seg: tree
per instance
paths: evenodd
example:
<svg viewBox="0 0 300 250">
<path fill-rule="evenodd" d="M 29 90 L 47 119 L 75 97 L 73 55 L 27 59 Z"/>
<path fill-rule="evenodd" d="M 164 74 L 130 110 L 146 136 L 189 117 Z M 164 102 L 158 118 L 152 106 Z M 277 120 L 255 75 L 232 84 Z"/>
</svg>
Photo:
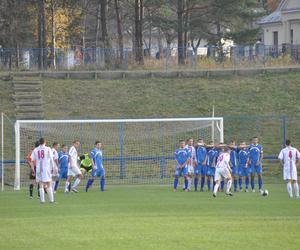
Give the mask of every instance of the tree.
<svg viewBox="0 0 300 250">
<path fill-rule="evenodd" d="M 144 0 L 135 0 L 134 8 L 135 26 L 135 34 L 134 32 L 135 40 L 135 59 L 139 64 L 143 64 L 144 63 L 143 50 L 143 6 Z"/>
<path fill-rule="evenodd" d="M 120 7 L 119 0 L 114 0 L 115 8 L 116 18 L 117 26 L 118 40 L 119 52 L 120 64 L 124 63 L 123 62 L 124 56 L 124 50 L 123 37 L 123 33 L 121 21 Z"/>
<path fill-rule="evenodd" d="M 177 0 L 177 26 L 178 28 L 177 33 L 178 51 L 178 64 L 180 64 L 180 65 L 184 64 L 184 59 L 185 59 L 184 55 L 185 47 L 184 49 L 183 31 L 183 22 L 184 4 L 184 0 Z"/>
<path fill-rule="evenodd" d="M 256 0 L 212 0 L 209 9 L 209 14 L 208 18 L 210 19 L 213 26 L 212 32 L 210 33 L 209 40 L 210 44 L 216 46 L 218 53 L 218 60 L 223 61 L 225 55 L 224 54 L 223 45 L 224 47 L 224 38 L 233 39 L 237 44 L 240 40 L 236 38 L 242 38 L 241 34 L 245 34 L 245 31 L 248 31 L 249 36 L 244 39 L 244 43 L 252 44 L 258 37 L 258 29 L 253 28 L 253 21 L 262 14 L 257 11 L 258 4 Z"/>
</svg>

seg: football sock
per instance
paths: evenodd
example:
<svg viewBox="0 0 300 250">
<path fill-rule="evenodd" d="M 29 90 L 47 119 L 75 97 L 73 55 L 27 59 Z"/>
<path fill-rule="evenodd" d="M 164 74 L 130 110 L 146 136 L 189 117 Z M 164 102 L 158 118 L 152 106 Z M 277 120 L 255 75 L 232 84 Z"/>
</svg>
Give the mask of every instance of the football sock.
<svg viewBox="0 0 300 250">
<path fill-rule="evenodd" d="M 231 186 L 232 184 L 232 180 L 231 179 L 227 181 L 227 188 L 226 192 L 229 193 L 230 191 Z"/>
<path fill-rule="evenodd" d="M 246 189 L 248 189 L 249 183 L 249 178 L 247 177 L 245 181 L 245 185 Z"/>
<path fill-rule="evenodd" d="M 38 182 L 37 189 L 38 193 L 38 197 L 40 197 L 40 193 L 39 192 L 40 186 Z"/>
<path fill-rule="evenodd" d="M 237 186 L 238 182 L 237 179 L 234 179 L 234 189 L 235 193 L 237 190 Z"/>
<path fill-rule="evenodd" d="M 239 188 L 242 189 L 242 178 L 239 178 L 238 183 L 239 181 Z"/>
<path fill-rule="evenodd" d="M 263 185 L 262 181 L 262 177 L 260 175 L 258 178 L 258 182 L 259 190 L 263 189 L 262 188 L 262 183 Z"/>
<path fill-rule="evenodd" d="M 201 177 L 201 189 L 203 189 L 205 182 L 205 177 L 203 177 L 205 176 Z"/>
<path fill-rule="evenodd" d="M 30 196 L 33 196 L 33 189 L 34 185 L 32 184 L 30 184 L 29 188 Z"/>
<path fill-rule="evenodd" d="M 287 190 L 289 194 L 290 198 L 292 198 L 293 197 L 292 186 L 290 182 L 288 182 L 287 185 Z"/>
<path fill-rule="evenodd" d="M 188 189 L 190 190 L 191 189 L 192 179 L 193 178 L 189 177 L 188 182 Z"/>
<path fill-rule="evenodd" d="M 174 181 L 174 189 L 176 189 L 178 184 L 178 178 L 175 178 Z"/>
<path fill-rule="evenodd" d="M 54 191 L 58 190 L 57 189 L 59 184 L 59 180 L 57 180 L 56 182 L 55 180 L 55 184 Z"/>
<path fill-rule="evenodd" d="M 79 184 L 81 180 L 79 179 L 81 178 L 77 178 L 74 183 L 72 187 L 72 188 L 76 188 Z"/>
<path fill-rule="evenodd" d="M 188 187 L 188 179 L 185 179 L 184 184 L 185 182 L 185 189 L 189 188 Z"/>
<path fill-rule="evenodd" d="M 88 182 L 87 182 L 85 191 L 87 192 L 89 188 L 93 183 L 94 180 L 92 179 L 88 179 Z"/>
<path fill-rule="evenodd" d="M 219 186 L 220 185 L 216 183 L 214 187 L 214 193 L 216 194 L 218 190 Z"/>
<path fill-rule="evenodd" d="M 45 195 L 44 188 L 40 188 L 39 190 L 40 196 L 40 200 L 43 204 L 45 201 L 45 196 L 44 198 Z"/>
<path fill-rule="evenodd" d="M 294 185 L 294 189 L 296 197 L 299 197 L 299 186 L 297 182 L 295 182 Z"/>
<path fill-rule="evenodd" d="M 207 178 L 207 183 L 208 191 L 210 191 L 211 187 L 211 182 L 210 177 L 208 180 Z"/>
<path fill-rule="evenodd" d="M 221 190 L 224 190 L 224 180 L 222 180 L 221 183 Z"/>
<path fill-rule="evenodd" d="M 54 202 L 54 199 L 53 190 L 51 186 L 47 189 L 48 195 L 48 197 L 50 202 Z"/>
<path fill-rule="evenodd" d="M 255 187 L 255 185 L 254 178 L 251 178 L 251 187 L 253 191 Z"/>
<path fill-rule="evenodd" d="M 198 183 L 199 179 L 198 181 L 198 177 L 195 177 L 194 180 L 194 185 L 195 191 L 197 191 Z"/>
<path fill-rule="evenodd" d="M 67 181 L 66 180 L 65 187 L 65 192 L 66 192 L 70 191 L 69 188 L 70 183 Z"/>
<path fill-rule="evenodd" d="M 105 178 L 103 177 L 101 177 L 100 183 L 101 191 L 103 192 L 104 191 L 105 183 Z"/>
</svg>

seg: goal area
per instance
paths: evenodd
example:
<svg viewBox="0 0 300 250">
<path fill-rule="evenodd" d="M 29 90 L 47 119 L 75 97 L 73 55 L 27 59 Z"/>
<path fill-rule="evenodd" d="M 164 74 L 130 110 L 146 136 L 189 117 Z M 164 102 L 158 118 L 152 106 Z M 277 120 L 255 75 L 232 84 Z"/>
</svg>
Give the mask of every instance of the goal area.
<svg viewBox="0 0 300 250">
<path fill-rule="evenodd" d="M 28 174 L 28 167 L 25 160 L 26 156 L 34 147 L 35 142 L 41 137 L 45 138 L 50 147 L 55 141 L 61 145 L 66 144 L 69 148 L 74 140 L 78 140 L 82 143 L 78 151 L 79 154 L 87 153 L 93 149 L 95 141 L 98 140 L 103 143 L 103 163 L 106 170 L 106 178 L 108 184 L 169 184 L 175 170 L 174 153 L 179 144 L 180 139 L 194 138 L 195 144 L 199 138 L 203 138 L 206 142 L 211 141 L 218 143 L 224 140 L 223 129 L 223 117 L 208 117 L 206 118 L 176 118 L 154 119 L 115 119 L 93 120 L 17 120 L 15 124 L 15 157 L 16 161 L 15 168 L 14 189 L 18 190 L 22 187 L 28 184 L 29 179 Z"/>
</svg>

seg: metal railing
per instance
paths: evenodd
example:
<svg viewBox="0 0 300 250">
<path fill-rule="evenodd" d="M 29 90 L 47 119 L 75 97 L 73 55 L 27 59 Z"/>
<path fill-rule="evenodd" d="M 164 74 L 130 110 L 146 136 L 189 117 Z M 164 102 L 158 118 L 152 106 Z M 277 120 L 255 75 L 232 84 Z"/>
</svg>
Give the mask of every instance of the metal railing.
<svg viewBox="0 0 300 250">
<path fill-rule="evenodd" d="M 61 71 L 70 70 L 150 70 L 163 70 L 167 71 L 178 70 L 195 70 L 242 68 L 254 68 L 299 65 L 300 59 L 300 45 L 291 45 L 269 46 L 259 44 L 249 46 L 239 46 L 219 47 L 211 46 L 194 48 L 190 47 L 179 49 L 176 47 L 144 49 L 143 63 L 136 61 L 135 50 L 131 48 L 127 48 L 122 50 L 114 48 L 83 48 L 79 46 L 72 48 L 59 48 L 54 50 L 49 48 L 39 49 L 30 48 L 12 49 L 0 48 L 0 70 L 7 71 L 12 71 L 25 70 L 29 71 L 42 70 L 57 70 Z M 179 65 L 178 60 L 178 51 L 182 51 L 183 55 L 183 60 Z"/>
</svg>

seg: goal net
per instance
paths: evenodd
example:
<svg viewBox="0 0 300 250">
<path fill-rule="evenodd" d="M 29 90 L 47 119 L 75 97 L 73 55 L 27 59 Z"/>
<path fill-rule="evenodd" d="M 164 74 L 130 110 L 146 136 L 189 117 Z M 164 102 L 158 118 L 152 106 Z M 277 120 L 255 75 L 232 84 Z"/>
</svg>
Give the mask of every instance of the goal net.
<svg viewBox="0 0 300 250">
<path fill-rule="evenodd" d="M 195 142 L 198 138 L 202 138 L 207 142 L 212 140 L 216 143 L 223 141 L 223 118 L 218 118 L 213 118 L 142 119 L 97 120 L 18 120 L 15 124 L 15 136 L 16 156 L 15 179 L 14 187 L 17 191 L 23 186 L 28 184 L 28 167 L 25 161 L 26 156 L 33 148 L 35 143 L 40 137 L 44 137 L 50 146 L 54 142 L 58 142 L 60 145 L 65 144 L 70 147 L 75 139 L 80 140 L 81 144 L 78 154 L 88 153 L 93 147 L 96 140 L 100 140 L 103 144 L 104 166 L 106 170 L 107 184 L 163 184 L 170 183 L 170 178 L 173 177 L 175 167 L 173 155 L 180 139 L 194 138 Z"/>
</svg>

